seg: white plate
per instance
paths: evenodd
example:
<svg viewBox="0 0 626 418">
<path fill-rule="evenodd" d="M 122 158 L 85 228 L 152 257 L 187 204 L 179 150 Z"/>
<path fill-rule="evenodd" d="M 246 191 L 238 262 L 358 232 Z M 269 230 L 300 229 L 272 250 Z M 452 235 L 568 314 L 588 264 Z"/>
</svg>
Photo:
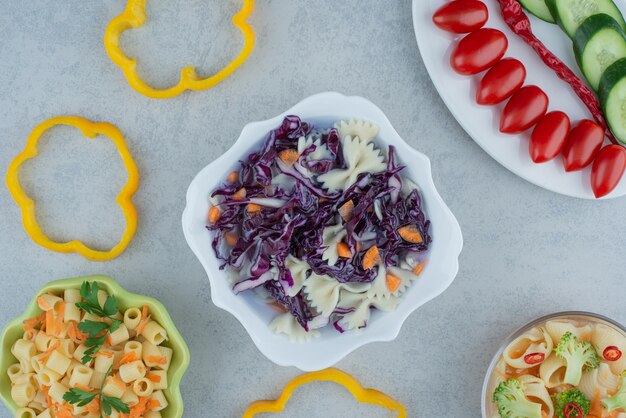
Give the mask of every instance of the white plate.
<svg viewBox="0 0 626 418">
<path fill-rule="evenodd" d="M 358 347 L 371 342 L 392 340 L 397 336 L 404 321 L 414 310 L 443 292 L 453 282 L 458 270 L 458 259 L 462 246 L 462 235 L 457 221 L 438 193 L 433 182 L 430 161 L 426 156 L 410 147 L 398 134 L 382 111 L 368 100 L 360 97 L 349 97 L 336 93 L 322 93 L 307 98 L 282 114 L 268 120 L 251 123 L 245 126 L 238 140 L 226 153 L 203 169 L 190 184 L 187 194 L 187 203 L 182 220 L 184 235 L 189 245 L 204 267 L 210 280 L 212 299 L 215 305 L 233 314 L 245 328 L 261 352 L 272 361 L 283 366 L 295 366 L 304 371 L 319 370 L 333 365 Z M 420 187 L 425 214 L 431 221 L 432 244 L 429 249 L 428 262 L 420 276 L 404 295 L 404 299 L 394 312 L 373 311 L 367 327 L 359 331 L 340 334 L 331 327 L 323 329 L 320 336 L 306 343 L 291 342 L 286 336 L 273 333 L 267 326 L 277 312 L 256 299 L 251 291 L 235 295 L 211 247 L 212 237 L 206 229 L 210 193 L 224 181 L 224 175 L 236 168 L 239 160 L 261 147 L 269 131 L 278 127 L 286 115 L 297 115 L 306 121 L 331 126 L 333 122 L 343 119 L 353 118 L 367 120 L 377 124 L 381 128 L 376 141 L 381 146 L 395 145 L 401 163 L 408 164 L 403 173 Z"/>
<path fill-rule="evenodd" d="M 528 181 L 548 190 L 578 198 L 595 199 L 590 184 L 590 166 L 581 172 L 565 173 L 561 155 L 549 162 L 541 164 L 532 163 L 528 149 L 528 140 L 531 130 L 519 135 L 508 135 L 500 133 L 498 129 L 502 106 L 486 107 L 477 105 L 474 100 L 477 85 L 482 75 L 472 77 L 459 75 L 452 70 L 449 63 L 451 51 L 458 36 L 441 30 L 434 25 L 431 20 L 435 11 L 450 0 L 413 0 L 413 17 L 415 33 L 422 58 L 433 82 L 443 100 L 453 115 L 470 136 L 490 155 L 509 170 Z M 568 114 L 573 122 L 592 116 L 567 83 L 559 79 L 541 60 L 532 49 L 508 28 L 501 16 L 499 3 L 495 0 L 484 0 L 489 10 L 489 19 L 486 26 L 503 31 L 508 36 L 509 48 L 505 56 L 517 58 L 527 67 L 527 84 L 536 84 L 548 94 L 550 101 L 550 110 L 561 110 Z M 542 21 L 529 14 L 534 32 L 543 43 L 581 77 L 573 55 L 572 43 L 564 32 L 557 26 Z M 607 198 L 619 197 L 626 194 L 626 181 L 622 181 Z M 623 3 L 620 8 L 625 12 L 626 8 Z"/>
</svg>

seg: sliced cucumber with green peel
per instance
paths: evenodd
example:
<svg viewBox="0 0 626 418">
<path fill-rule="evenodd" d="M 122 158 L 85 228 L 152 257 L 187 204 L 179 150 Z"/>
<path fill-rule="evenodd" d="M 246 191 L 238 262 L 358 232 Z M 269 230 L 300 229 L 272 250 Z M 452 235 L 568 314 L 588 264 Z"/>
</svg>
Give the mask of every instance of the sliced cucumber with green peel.
<svg viewBox="0 0 626 418">
<path fill-rule="evenodd" d="M 575 56 L 579 66 L 593 89 L 598 90 L 601 78 L 606 69 L 612 64 L 618 60 L 626 57 L 626 37 L 620 26 L 611 16 L 604 14 L 597 14 L 586 19 L 576 32 L 573 39 Z"/>
<path fill-rule="evenodd" d="M 626 23 L 620 11 L 612 0 L 546 0 L 546 4 L 558 23 L 571 38 L 577 30 L 587 18 L 596 14 L 605 13 L 612 17 L 616 20 L 623 30 L 626 30 Z"/>
<path fill-rule="evenodd" d="M 600 83 L 599 92 L 600 102 L 603 108 L 606 119 L 612 132 L 619 141 L 626 144 L 626 58 L 622 58 L 614 63 L 607 69 L 603 75 Z"/>
<path fill-rule="evenodd" d="M 540 19 L 550 23 L 556 23 L 556 22 L 550 10 L 546 4 L 545 0 L 518 0 L 526 10 L 532 14 Z"/>
</svg>

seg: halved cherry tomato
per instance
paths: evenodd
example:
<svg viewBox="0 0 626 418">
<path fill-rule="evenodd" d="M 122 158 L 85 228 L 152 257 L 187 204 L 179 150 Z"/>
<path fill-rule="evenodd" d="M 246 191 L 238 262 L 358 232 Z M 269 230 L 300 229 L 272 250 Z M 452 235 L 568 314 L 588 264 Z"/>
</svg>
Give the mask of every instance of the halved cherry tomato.
<svg viewBox="0 0 626 418">
<path fill-rule="evenodd" d="M 610 346 L 606 347 L 603 353 L 603 357 L 608 361 L 615 361 L 619 360 L 622 356 L 622 353 L 617 346 Z"/>
<path fill-rule="evenodd" d="M 593 164 L 591 178 L 592 189 L 596 198 L 604 197 L 616 188 L 626 170 L 626 149 L 620 145 L 612 144 L 606 146 L 600 150 L 595 159 Z M 608 348 L 614 348 L 618 352 L 621 358 L 621 352 L 615 347 L 609 347 L 604 351 L 605 359 L 607 356 Z"/>
<path fill-rule="evenodd" d="M 546 94 L 537 86 L 531 85 L 522 88 L 515 93 L 507 103 L 504 109 L 500 125 L 500 131 L 504 133 L 513 134 L 517 134 L 525 131 L 537 123 L 546 113 L 548 106 L 549 100 Z"/>
<path fill-rule="evenodd" d="M 570 129 L 570 119 L 566 114 L 560 111 L 553 111 L 545 115 L 536 125 L 532 133 L 530 141 L 530 151 L 531 159 L 536 163 L 542 163 L 553 159 L 560 153 L 567 139 Z"/>
<path fill-rule="evenodd" d="M 486 6 L 482 1 L 476 0 L 455 0 L 446 4 L 436 11 L 432 20 L 441 29 L 450 32 L 459 34 L 472 32 L 483 27 L 488 19 L 488 10 Z"/>
<path fill-rule="evenodd" d="M 494 105 L 499 103 L 510 97 L 523 86 L 526 76 L 526 70 L 523 64 L 519 60 L 511 58 L 506 58 L 494 65 L 484 76 L 481 81 L 477 91 L 476 102 L 481 105 Z"/>
<path fill-rule="evenodd" d="M 494 29 L 484 28 L 473 32 L 463 38 L 456 46 L 451 55 L 451 66 L 458 74 L 469 75 L 477 74 L 491 67 L 502 58 L 508 47 L 508 41 L 505 35 L 501 31 Z"/>
<path fill-rule="evenodd" d="M 604 129 L 596 123 L 590 120 L 582 120 L 571 130 L 563 150 L 563 155 L 565 170 L 568 172 L 579 170 L 592 163 L 602 145 L 604 138 Z"/>
<path fill-rule="evenodd" d="M 538 353 L 531 353 L 525 356 L 524 357 L 524 361 L 526 364 L 533 365 L 541 363 L 545 360 L 545 354 L 536 352 Z"/>
</svg>

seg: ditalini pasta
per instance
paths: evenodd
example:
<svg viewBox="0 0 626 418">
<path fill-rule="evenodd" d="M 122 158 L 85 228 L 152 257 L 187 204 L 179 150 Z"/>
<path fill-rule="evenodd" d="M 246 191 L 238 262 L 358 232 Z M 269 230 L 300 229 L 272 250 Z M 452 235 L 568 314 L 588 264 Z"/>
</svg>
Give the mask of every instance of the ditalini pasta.
<svg viewBox="0 0 626 418">
<path fill-rule="evenodd" d="M 6 370 L 12 386 L 11 396 L 20 409 L 15 413 L 15 418 L 69 418 L 73 417 L 96 418 L 161 418 L 161 411 L 168 407 L 168 401 L 163 391 L 168 388 L 167 372 L 174 354 L 172 349 L 164 345 L 168 339 L 165 329 L 153 320 L 147 307 L 120 310 L 114 297 L 99 289 L 97 283 L 84 283 L 81 290 L 69 289 L 59 294 L 43 294 L 36 299 L 42 312 L 39 316 L 23 321 L 24 335 L 13 344 L 11 352 L 17 361 Z"/>
<path fill-rule="evenodd" d="M 405 167 L 399 164 L 394 147 L 379 147 L 376 142 L 380 130 L 375 124 L 360 120 L 339 121 L 329 129 L 315 127 L 296 116 L 287 116 L 279 127 L 269 133 L 261 149 L 249 155 L 209 197 L 208 229 L 212 234 L 213 248 L 237 294 L 251 290 L 278 311 L 270 325 L 271 329 L 297 340 L 306 340 L 326 326 L 342 332 L 366 327 L 372 310 L 392 311 L 400 303 L 403 295 L 424 269 L 431 240 L 430 223 L 422 209 L 422 199 L 418 186 L 403 175 Z"/>
<path fill-rule="evenodd" d="M 626 366 L 622 361 L 626 343 L 626 334 L 620 329 L 607 322 L 589 316 L 572 315 L 560 317 L 534 326 L 524 331 L 504 348 L 494 368 L 487 387 L 492 395 L 489 416 L 532 418 L 613 418 L 626 417 Z"/>
</svg>

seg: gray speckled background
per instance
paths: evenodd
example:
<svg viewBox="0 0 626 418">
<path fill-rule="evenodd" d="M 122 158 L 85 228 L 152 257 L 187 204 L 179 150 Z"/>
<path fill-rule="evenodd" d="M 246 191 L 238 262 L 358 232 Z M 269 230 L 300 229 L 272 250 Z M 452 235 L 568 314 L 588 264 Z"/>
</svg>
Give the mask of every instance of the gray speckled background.
<svg viewBox="0 0 626 418">
<path fill-rule="evenodd" d="M 626 234 L 623 199 L 600 202 L 576 200 L 544 191 L 513 175 L 485 154 L 460 128 L 437 95 L 421 62 L 413 35 L 410 0 L 382 1 L 260 0 L 251 20 L 258 34 L 258 45 L 247 63 L 229 79 L 210 91 L 189 93 L 167 101 L 148 100 L 130 88 L 118 68 L 109 61 L 101 42 L 106 23 L 124 9 L 124 0 L 50 2 L 46 0 L 14 1 L 0 0 L 0 171 L 4 173 L 35 124 L 55 115 L 74 114 L 115 123 L 125 135 L 143 177 L 135 201 L 140 217 L 138 231 L 128 250 L 114 262 L 94 263 L 77 256 L 54 253 L 35 245 L 23 230 L 18 209 L 4 186 L 0 188 L 0 279 L 2 286 L 0 325 L 22 311 L 39 286 L 53 279 L 96 273 L 109 274 L 132 292 L 146 292 L 164 302 L 189 345 L 193 360 L 182 386 L 188 418 L 239 417 L 251 400 L 276 396 L 283 385 L 299 371 L 276 366 L 262 356 L 234 317 L 212 306 L 205 272 L 187 247 L 180 226 L 186 188 L 194 174 L 230 147 L 246 122 L 272 117 L 310 94 L 330 90 L 366 96 L 382 108 L 405 140 L 432 158 L 435 183 L 463 227 L 465 242 L 458 279 L 445 294 L 413 313 L 395 342 L 368 345 L 337 364 L 366 384 L 392 394 L 407 406 L 411 417 L 479 417 L 480 391 L 485 370 L 501 339 L 523 323 L 553 311 L 571 309 L 593 310 L 624 322 L 624 238 Z M 113 198 L 126 179 L 113 147 L 105 138 L 89 142 L 72 129 L 58 128 L 45 138 L 41 156 L 22 170 L 22 183 L 39 202 L 38 216 L 49 234 L 59 239 L 79 237 L 102 248 L 116 243 L 124 222 Z M 150 0 L 148 7 L 149 19 L 144 28 L 123 36 L 125 51 L 140 58 L 140 71 L 149 80 L 164 86 L 176 79 L 180 66 L 195 64 L 208 74 L 239 50 L 240 39 L 229 21 L 240 1 L 195 0 L 181 1 Z M 283 417 L 387 416 L 382 408 L 357 405 L 346 392 L 328 384 L 317 384 L 297 393 Z M 9 412 L 0 405 L 0 416 L 7 417 Z"/>
</svg>

